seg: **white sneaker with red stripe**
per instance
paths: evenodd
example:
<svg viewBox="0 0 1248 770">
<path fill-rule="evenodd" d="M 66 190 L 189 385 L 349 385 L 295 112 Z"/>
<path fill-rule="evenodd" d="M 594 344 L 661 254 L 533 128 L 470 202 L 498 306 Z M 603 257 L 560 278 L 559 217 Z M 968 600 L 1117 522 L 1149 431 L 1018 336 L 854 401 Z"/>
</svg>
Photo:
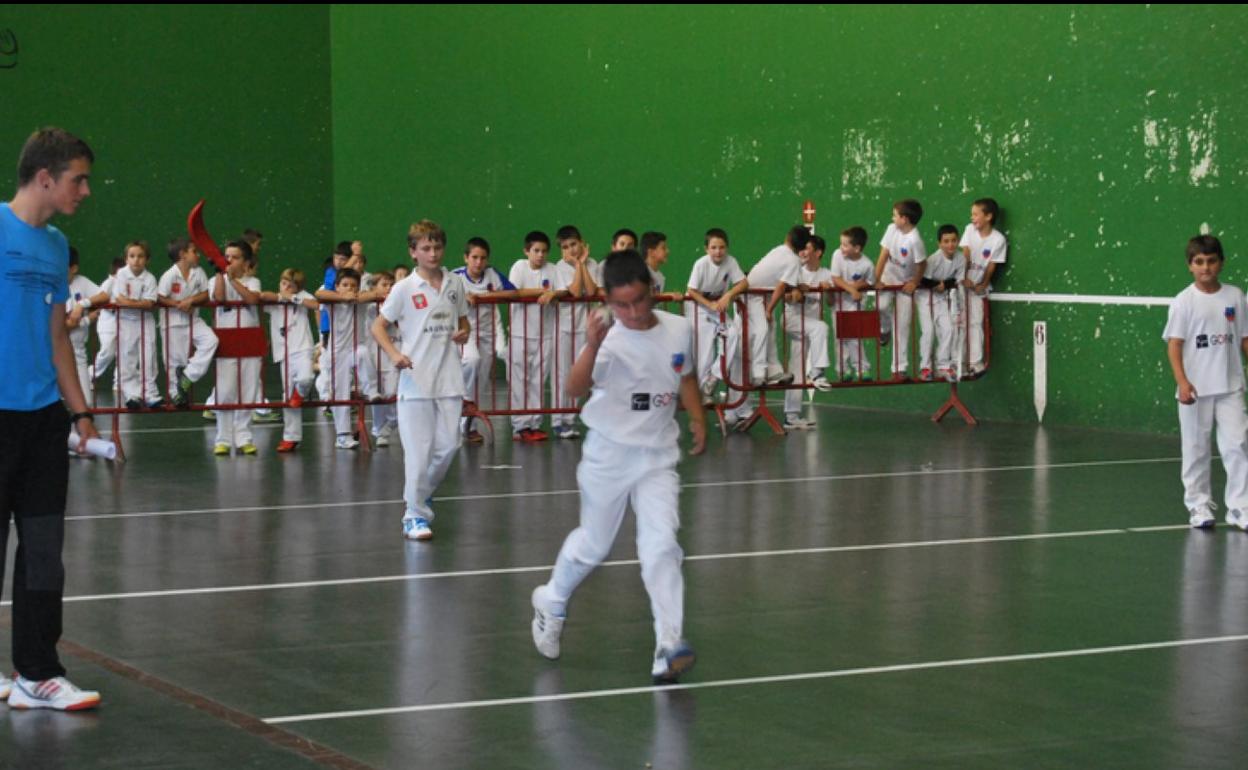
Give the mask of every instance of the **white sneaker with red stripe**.
<svg viewBox="0 0 1248 770">
<path fill-rule="evenodd" d="M 9 707 L 19 709 L 51 709 L 63 711 L 74 711 L 94 708 L 100 704 L 99 692 L 81 690 L 62 676 L 40 681 L 27 680 L 19 675 L 14 681 L 8 700 Z"/>
</svg>

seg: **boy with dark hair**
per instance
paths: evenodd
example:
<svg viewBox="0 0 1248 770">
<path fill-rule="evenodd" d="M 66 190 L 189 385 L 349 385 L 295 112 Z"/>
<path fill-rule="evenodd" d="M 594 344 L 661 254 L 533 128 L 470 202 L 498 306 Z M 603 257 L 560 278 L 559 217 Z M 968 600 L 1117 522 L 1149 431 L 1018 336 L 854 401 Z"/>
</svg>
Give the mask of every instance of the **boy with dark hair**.
<svg viewBox="0 0 1248 770">
<path fill-rule="evenodd" d="M 65 324 L 64 304 L 69 298 L 67 283 L 68 245 L 63 233 L 47 223 L 57 214 L 70 216 L 90 193 L 89 179 L 94 156 L 84 142 L 62 129 L 40 129 L 27 140 L 19 160 L 19 187 L 9 203 L 0 203 L 0 252 L 10 267 L 0 272 L 0 326 L 8 334 L 0 355 L 0 456 L 0 577 L 2 581 L 11 521 L 15 521 L 18 543 L 12 593 L 12 657 L 16 675 L 12 680 L 0 673 L 0 697 L 13 709 L 45 708 L 59 710 L 90 709 L 100 703 L 100 693 L 80 690 L 67 680 L 55 648 L 61 635 L 65 571 L 61 560 L 68 479 L 67 440 L 72 428 L 80 438 L 78 452 L 84 455 L 87 440 L 98 437 L 79 382 Z"/>
<path fill-rule="evenodd" d="M 789 290 L 798 287 L 802 260 L 809 255 L 811 234 L 804 226 L 798 225 L 790 228 L 783 243 L 770 251 L 754 266 L 747 276 L 748 286 L 752 289 L 770 289 L 773 293 L 768 297 L 750 295 L 747 300 L 751 379 L 753 385 L 772 384 L 787 385 L 793 381 L 794 374 L 785 372 L 779 364 L 774 331 L 771 324 L 774 309 Z"/>
<path fill-rule="evenodd" d="M 535 646 L 545 658 L 559 658 L 561 632 L 571 594 L 608 554 L 630 501 L 636 515 L 638 554 L 655 624 L 656 648 L 651 674 L 656 682 L 671 683 L 694 664 L 694 650 L 683 640 L 683 554 L 677 541 L 679 478 L 677 471 L 680 430 L 675 418 L 677 400 L 689 411 L 689 427 L 694 441 L 689 454 L 699 455 L 705 448 L 705 421 L 694 372 L 690 328 L 683 318 L 655 309 L 648 267 L 637 252 L 612 252 L 603 266 L 608 312 L 597 311 L 590 316 L 586 347 L 578 358 L 567 383 L 570 396 L 591 395 L 581 414 L 589 430 L 577 472 L 581 501 L 580 526 L 565 539 L 548 583 L 535 588 L 531 599 L 535 614 L 531 626 Z"/>
<path fill-rule="evenodd" d="M 248 243 L 240 240 L 229 242 L 224 250 L 228 268 L 215 276 L 212 289 L 212 299 L 216 302 L 235 302 L 254 306 L 260 302 L 261 285 L 259 279 L 247 273 L 256 260 Z M 259 358 L 225 358 L 217 360 L 216 375 L 216 405 L 221 406 L 232 404 L 257 404 L 261 399 L 260 378 L 261 362 Z M 217 430 L 213 453 L 217 456 L 229 456 L 233 447 L 245 455 L 255 455 L 257 451 L 251 432 L 252 410 L 217 410 Z M 260 326 L 256 307 L 216 307 L 215 324 L 216 329 L 250 328 Z"/>
<path fill-rule="evenodd" d="M 612 251 L 636 250 L 638 243 L 638 236 L 632 229 L 626 228 L 621 228 L 614 233 L 612 237 Z"/>
<path fill-rule="evenodd" d="M 91 390 L 91 382 L 87 360 L 87 348 L 89 328 L 93 320 L 90 310 L 93 298 L 101 294 L 100 288 L 88 278 L 80 274 L 79 255 L 77 249 L 69 247 L 69 290 L 70 296 L 66 303 L 66 325 L 70 342 L 73 349 L 78 377 L 84 396 L 88 401 Z"/>
<path fill-rule="evenodd" d="M 840 235 L 840 247 L 833 255 L 830 267 L 833 285 L 843 291 L 835 294 L 835 309 L 839 311 L 853 311 L 862 310 L 866 297 L 865 293 L 874 283 L 874 264 L 864 257 L 863 251 L 868 237 L 866 230 L 858 225 L 845 229 Z M 860 377 L 862 381 L 870 381 L 870 361 L 866 355 L 861 338 L 836 341 L 841 364 L 842 382 L 848 382 Z"/>
<path fill-rule="evenodd" d="M 206 374 L 219 343 L 215 333 L 200 317 L 195 307 L 209 301 L 209 280 L 203 269 L 199 267 L 199 252 L 188 238 L 182 237 L 171 240 L 167 247 L 168 256 L 174 264 L 163 274 L 157 285 L 158 302 L 163 309 L 157 314 L 163 332 L 162 339 L 168 390 L 176 406 L 183 407 L 189 403 L 189 388 Z M 189 353 L 193 343 L 194 354 Z"/>
<path fill-rule="evenodd" d="M 1212 500 L 1210 468 L 1210 436 L 1216 421 L 1218 450 L 1227 474 L 1224 499 L 1227 508 L 1226 523 L 1248 531 L 1248 413 L 1245 409 L 1243 361 L 1248 352 L 1248 306 L 1242 289 L 1218 281 L 1225 262 L 1221 241 L 1212 236 L 1205 235 L 1190 239 L 1186 251 L 1188 269 L 1195 280 L 1172 302 L 1163 336 L 1167 343 L 1167 354 L 1177 386 L 1182 456 L 1181 476 L 1185 492 L 1184 499 L 1191 527 L 1205 529 L 1214 527 L 1216 506 Z"/>
<path fill-rule="evenodd" d="M 511 410 L 540 409 L 543 401 L 542 388 L 549 374 L 553 353 L 554 309 L 549 305 L 560 293 L 557 288 L 559 280 L 554 267 L 546 261 L 551 246 L 549 237 L 542 231 L 531 231 L 525 236 L 524 247 L 525 258 L 513 263 L 508 279 L 516 288 L 516 297 L 537 297 L 537 303 L 511 304 L 510 309 L 510 347 L 508 367 Z M 540 415 L 517 414 L 512 417 L 513 439 L 524 442 L 544 441 L 548 435 L 539 429 L 543 420 Z"/>
<path fill-rule="evenodd" d="M 969 368 L 972 375 L 979 375 L 985 370 L 984 353 L 984 300 L 991 292 L 991 280 L 998 266 L 1005 263 L 1008 251 L 1006 239 L 995 227 L 999 211 L 998 203 L 992 198 L 982 198 L 973 202 L 971 210 L 971 222 L 965 229 L 960 245 L 966 258 L 966 275 L 962 283 L 967 289 Z"/>
<path fill-rule="evenodd" d="M 957 331 L 961 326 L 961 300 L 959 286 L 965 274 L 965 257 L 958 248 L 959 236 L 956 226 L 945 224 L 938 229 L 939 249 L 926 261 L 924 275 L 915 294 L 920 324 L 920 381 L 934 380 L 932 365 L 933 327 L 935 331 L 936 366 L 941 376 L 950 381 L 956 380 L 957 374 L 953 364 L 956 355 L 960 361 L 961 351 L 954 346 Z"/>
<path fill-rule="evenodd" d="M 891 370 L 894 382 L 904 380 L 909 367 L 909 344 L 911 321 L 913 313 L 913 295 L 922 276 L 922 264 L 927 258 L 926 250 L 917 226 L 921 220 L 923 212 L 920 203 L 912 198 L 894 203 L 892 221 L 880 243 L 881 251 L 875 270 L 875 283 L 876 287 L 901 286 L 900 291 L 881 291 L 878 304 L 881 322 L 881 345 L 888 345 L 893 341 Z"/>
<path fill-rule="evenodd" d="M 477 305 L 477 298 L 506 298 L 516 287 L 505 277 L 490 265 L 490 245 L 484 238 L 474 237 L 467 241 L 464 251 L 465 265 L 454 270 L 464 283 L 468 293 L 470 336 L 469 342 L 464 346 L 461 359 L 467 399 L 479 404 L 486 393 L 496 348 L 496 342 L 502 331 L 501 313 L 497 304 Z M 469 417 L 461 420 L 461 428 L 468 444 L 483 444 L 484 436 L 472 428 Z"/>
<path fill-rule="evenodd" d="M 554 374 L 551 379 L 551 397 L 552 409 L 574 409 L 577 405 L 577 400 L 568 396 L 565 387 L 572 365 L 585 343 L 587 307 L 584 303 L 565 303 L 558 307 L 554 340 Z M 591 297 L 598 295 L 601 272 L 600 265 L 589 257 L 590 249 L 576 226 L 566 225 L 555 234 L 561 251 L 561 259 L 555 266 L 559 289 L 564 290 L 573 298 Z M 576 415 L 568 413 L 552 415 L 552 432 L 559 439 L 576 439 L 581 436 L 575 425 Z"/>
<path fill-rule="evenodd" d="M 719 228 L 711 228 L 705 235 L 706 255 L 695 262 L 687 283 L 687 291 L 695 307 L 689 318 L 695 329 L 697 374 L 701 393 L 708 399 L 712 396 L 722 376 L 721 357 L 726 361 L 731 377 L 740 381 L 740 320 L 730 314 L 734 298 L 748 289 L 748 282 L 736 259 L 728 253 L 729 244 L 727 232 Z M 740 396 L 730 391 L 729 402 L 736 400 Z M 722 352 L 717 356 L 715 351 L 717 340 Z"/>
</svg>

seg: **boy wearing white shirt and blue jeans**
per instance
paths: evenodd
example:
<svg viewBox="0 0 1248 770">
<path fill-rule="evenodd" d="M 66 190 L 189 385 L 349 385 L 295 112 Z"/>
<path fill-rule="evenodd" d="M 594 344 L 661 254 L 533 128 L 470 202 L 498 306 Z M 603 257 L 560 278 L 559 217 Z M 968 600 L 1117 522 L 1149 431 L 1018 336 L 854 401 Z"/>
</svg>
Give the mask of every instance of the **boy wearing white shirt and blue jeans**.
<svg viewBox="0 0 1248 770">
<path fill-rule="evenodd" d="M 447 236 L 440 226 L 428 219 L 413 224 L 408 233 L 409 252 L 418 269 L 392 288 L 372 326 L 372 336 L 400 373 L 397 397 L 398 427 L 405 460 L 403 535 L 410 540 L 431 540 L 432 494 L 445 475 L 462 441 L 459 425 L 465 391 L 458 346 L 468 342 L 470 333 L 466 287 L 460 277 L 442 266 Z M 391 323 L 399 325 L 402 349 L 397 348 L 386 331 Z"/>
<path fill-rule="evenodd" d="M 1195 281 L 1172 302 L 1163 336 L 1167 343 L 1167 353 L 1177 385 L 1182 456 L 1182 478 L 1191 527 L 1212 528 L 1215 522 L 1210 476 L 1211 459 L 1209 436 L 1216 420 L 1218 447 L 1227 475 L 1224 498 L 1227 508 L 1226 523 L 1248 531 L 1248 415 L 1244 400 L 1243 354 L 1248 354 L 1248 308 L 1243 291 L 1237 287 L 1219 283 L 1218 276 L 1224 264 L 1223 248 L 1216 237 L 1205 235 L 1191 239 L 1187 246 L 1187 263 Z"/>
<path fill-rule="evenodd" d="M 577 473 L 581 501 L 579 526 L 564 541 L 549 582 L 534 589 L 532 635 L 538 652 L 551 660 L 560 657 L 560 637 L 568 603 L 575 589 L 607 556 L 630 502 L 636 514 L 638 556 L 653 615 L 657 642 L 651 674 L 657 683 L 671 683 L 694 664 L 694 652 L 683 639 L 683 553 L 677 541 L 679 478 L 675 469 L 679 456 L 679 427 L 674 418 L 678 399 L 688 411 L 693 443 L 689 453 L 700 454 L 705 447 L 705 418 L 697 385 L 690 326 L 683 317 L 655 310 L 650 271 L 638 252 L 613 252 L 604 263 L 603 276 L 608 309 L 618 323 L 611 323 L 602 312 L 593 312 L 588 323 L 586 344 L 569 375 L 566 392 L 575 398 L 591 394 L 580 416 L 589 429 Z"/>
</svg>

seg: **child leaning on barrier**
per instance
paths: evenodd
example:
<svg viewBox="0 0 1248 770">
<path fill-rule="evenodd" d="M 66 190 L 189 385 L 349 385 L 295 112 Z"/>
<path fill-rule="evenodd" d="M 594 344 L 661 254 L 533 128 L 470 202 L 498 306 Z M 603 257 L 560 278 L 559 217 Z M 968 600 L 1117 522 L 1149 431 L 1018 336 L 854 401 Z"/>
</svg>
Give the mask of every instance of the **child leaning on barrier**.
<svg viewBox="0 0 1248 770">
<path fill-rule="evenodd" d="M 283 412 L 283 438 L 275 450 L 280 453 L 294 452 L 302 439 L 302 403 L 310 394 L 313 381 L 312 363 L 315 346 L 308 312 L 314 313 L 319 309 L 315 298 L 305 290 L 306 277 L 301 270 L 290 268 L 282 272 L 279 282 L 279 292 L 262 292 L 260 297 L 268 304 L 263 308 L 270 317 L 270 338 L 273 361 L 279 365 L 284 400 L 290 405 Z"/>
</svg>

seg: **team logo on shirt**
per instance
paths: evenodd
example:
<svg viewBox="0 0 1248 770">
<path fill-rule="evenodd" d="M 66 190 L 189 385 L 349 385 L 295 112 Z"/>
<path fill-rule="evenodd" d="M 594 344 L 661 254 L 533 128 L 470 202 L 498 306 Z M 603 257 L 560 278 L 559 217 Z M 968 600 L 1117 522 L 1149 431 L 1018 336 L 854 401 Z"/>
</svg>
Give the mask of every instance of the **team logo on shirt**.
<svg viewBox="0 0 1248 770">
<path fill-rule="evenodd" d="M 415 309 L 422 310 L 428 307 L 428 304 L 426 296 L 420 293 L 415 293 L 412 297 L 412 301 Z"/>
<path fill-rule="evenodd" d="M 1196 336 L 1196 349 L 1205 349 L 1209 347 L 1208 335 L 1202 335 L 1204 334 Z"/>
<path fill-rule="evenodd" d="M 172 286 L 172 293 L 177 294 L 181 292 L 181 284 L 175 282 Z"/>
<path fill-rule="evenodd" d="M 682 372 L 685 362 L 685 355 L 682 353 L 677 353 L 672 356 L 671 362 L 673 370 L 677 372 Z"/>
<path fill-rule="evenodd" d="M 909 256 L 909 250 L 904 247 L 900 249 L 900 253 L 903 258 L 905 258 Z"/>
<path fill-rule="evenodd" d="M 1234 323 L 1236 316 L 1235 306 L 1227 306 L 1224 310 L 1224 315 L 1228 321 Z"/>
<path fill-rule="evenodd" d="M 550 281 L 547 279 L 543 279 L 541 284 L 543 288 L 547 288 L 547 290 L 550 286 Z"/>
<path fill-rule="evenodd" d="M 649 411 L 651 403 L 650 393 L 634 393 L 631 397 L 631 411 Z"/>
</svg>

